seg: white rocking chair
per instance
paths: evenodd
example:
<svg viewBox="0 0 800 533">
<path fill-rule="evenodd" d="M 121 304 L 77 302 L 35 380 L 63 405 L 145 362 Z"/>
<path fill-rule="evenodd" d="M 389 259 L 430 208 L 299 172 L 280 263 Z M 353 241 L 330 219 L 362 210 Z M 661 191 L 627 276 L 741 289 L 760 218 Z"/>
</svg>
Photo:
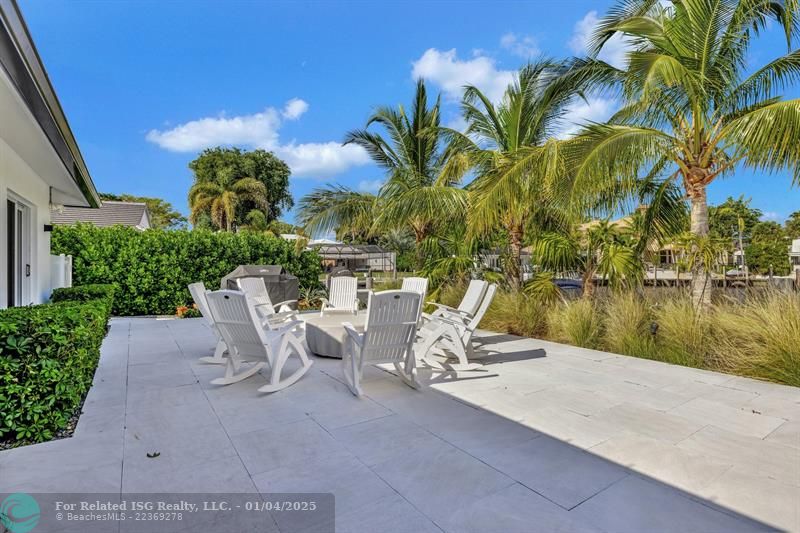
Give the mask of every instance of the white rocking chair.
<svg viewBox="0 0 800 533">
<path fill-rule="evenodd" d="M 427 302 L 437 307 L 433 313 L 422 315 L 425 320 L 430 320 L 436 317 L 447 317 L 453 320 L 457 320 L 463 323 L 470 320 L 476 313 L 483 299 L 489 285 L 486 281 L 480 280 L 472 280 L 469 285 L 458 307 L 454 308 L 446 305 L 434 302 Z"/>
<path fill-rule="evenodd" d="M 281 326 L 263 325 L 254 304 L 246 294 L 239 291 L 222 290 L 207 293 L 208 304 L 217 327 L 230 350 L 224 376 L 210 381 L 216 385 L 227 385 L 241 381 L 253 375 L 266 365 L 270 365 L 270 384 L 260 387 L 258 392 L 274 392 L 285 388 L 296 382 L 308 371 L 312 364 L 301 342 L 291 331 L 297 325 L 295 321 L 289 321 Z M 284 366 L 293 351 L 300 358 L 301 366 L 287 378 L 282 379 L 281 374 Z M 265 360 L 253 363 L 248 369 L 239 372 L 244 360 Z"/>
<path fill-rule="evenodd" d="M 469 359 L 475 356 L 472 344 L 472 339 L 474 332 L 491 304 L 497 289 L 496 284 L 490 284 L 487 289 L 478 309 L 473 317 L 467 320 L 445 315 L 433 317 L 427 329 L 421 330 L 420 334 L 422 338 L 417 353 L 421 359 L 426 359 L 434 347 L 441 347 L 453 353 L 457 358 L 459 362 L 457 369 L 470 369 Z"/>
<path fill-rule="evenodd" d="M 415 361 L 413 345 L 416 336 L 417 314 L 421 299 L 418 293 L 406 291 L 385 291 L 369 295 L 368 306 L 368 314 L 363 333 L 359 333 L 350 323 L 342 324 L 350 337 L 344 351 L 343 368 L 346 381 L 354 395 L 359 396 L 363 394 L 360 383 L 364 365 L 374 365 L 386 363 L 393 363 L 396 370 L 405 383 L 414 388 L 420 387 L 416 377 Z"/>
<path fill-rule="evenodd" d="M 420 304 L 418 312 L 418 323 L 421 318 L 428 286 L 428 279 L 420 277 L 408 277 L 403 279 L 402 283 L 401 290 L 406 291 L 411 291 L 420 294 Z"/>
<path fill-rule="evenodd" d="M 270 297 L 263 279 L 259 277 L 244 277 L 236 279 L 236 283 L 239 290 L 247 294 L 253 302 L 258 313 L 262 320 L 262 323 L 267 321 L 273 325 L 279 325 L 289 320 L 298 320 L 297 312 L 289 307 L 290 304 L 296 304 L 298 300 L 289 300 L 273 304 Z"/>
<path fill-rule="evenodd" d="M 209 308 L 206 296 L 207 291 L 202 281 L 188 285 L 188 288 L 199 311 L 218 340 L 213 356 L 204 356 L 199 359 L 201 362 L 209 364 L 225 364 L 226 360 L 225 355 L 228 350 L 225 342 L 215 324 Z"/>
<path fill-rule="evenodd" d="M 357 293 L 357 278 L 346 276 L 331 278 L 330 282 L 329 297 L 321 299 L 322 305 L 320 312 L 320 317 L 326 313 L 337 312 L 343 312 L 357 314 L 359 305 Z"/>
</svg>

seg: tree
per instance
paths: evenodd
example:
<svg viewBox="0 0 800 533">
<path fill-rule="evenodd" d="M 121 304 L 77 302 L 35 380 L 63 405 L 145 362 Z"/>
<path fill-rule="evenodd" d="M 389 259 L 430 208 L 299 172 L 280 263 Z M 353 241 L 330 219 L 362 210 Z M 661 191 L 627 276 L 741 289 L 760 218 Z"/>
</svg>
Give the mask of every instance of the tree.
<svg viewBox="0 0 800 533">
<path fill-rule="evenodd" d="M 442 132 L 440 126 L 440 101 L 438 97 L 433 106 L 429 107 L 424 80 L 418 80 L 414 99 L 408 114 L 402 105 L 396 109 L 380 106 L 368 120 L 364 129 L 351 131 L 347 134 L 344 144 L 355 144 L 364 148 L 376 164 L 385 170 L 386 182 L 379 193 L 381 210 L 375 211 L 374 227 L 382 230 L 406 227 L 413 232 L 417 246 L 439 226 L 452 216 L 463 214 L 466 208 L 466 194 L 442 173 L 445 157 L 442 147 Z M 384 127 L 386 136 L 368 130 L 373 125 Z M 418 267 L 423 259 L 418 256 Z"/>
<path fill-rule="evenodd" d="M 517 289 L 522 285 L 521 253 L 527 229 L 539 219 L 551 217 L 550 200 L 557 165 L 533 165 L 535 160 L 549 162 L 557 141 L 553 137 L 563 125 L 563 116 L 568 105 L 579 96 L 582 85 L 580 77 L 562 77 L 563 65 L 546 59 L 523 67 L 508 87 L 501 103 L 495 104 L 475 86 L 466 87 L 461 111 L 467 124 L 466 133 L 450 132 L 453 138 L 450 149 L 449 171 L 460 178 L 466 172 L 472 170 L 477 175 L 470 185 L 469 227 L 477 235 L 485 237 L 501 228 L 507 235 L 510 255 L 507 274 L 510 285 Z"/>
<path fill-rule="evenodd" d="M 762 210 L 750 207 L 751 200 L 741 196 L 737 199 L 729 197 L 724 203 L 709 207 L 709 233 L 717 237 L 731 239 L 738 237 L 738 230 L 741 223 L 742 229 L 742 236 L 743 240 L 749 240 L 753 229 L 760 221 Z"/>
<path fill-rule="evenodd" d="M 366 240 L 371 235 L 374 218 L 378 212 L 376 208 L 378 197 L 369 193 L 361 193 L 339 185 L 328 184 L 324 187 L 316 188 L 300 200 L 297 218 L 309 235 L 323 235 L 334 230 L 338 239 L 347 239 L 351 241 Z"/>
<path fill-rule="evenodd" d="M 171 203 L 159 198 L 138 196 L 127 194 L 122 194 L 118 195 L 109 193 L 100 193 L 101 200 L 146 203 L 150 218 L 150 226 L 155 229 L 180 229 L 186 226 L 187 220 L 182 214 L 174 209 Z"/>
<path fill-rule="evenodd" d="M 800 239 L 800 211 L 794 211 L 785 222 L 785 227 L 787 235 L 790 239 Z"/>
<path fill-rule="evenodd" d="M 753 229 L 750 244 L 745 248 L 749 268 L 755 273 L 768 274 L 771 267 L 775 275 L 787 275 L 791 270 L 788 253 L 789 240 L 784 229 L 780 224 L 770 221 L 757 223 Z"/>
<path fill-rule="evenodd" d="M 234 231 L 234 224 L 245 226 L 250 225 L 258 227 L 263 224 L 263 212 L 268 209 L 268 200 L 266 188 L 262 182 L 255 179 L 247 177 L 222 183 L 200 181 L 196 182 L 189 191 L 190 221 L 195 225 L 203 216 L 208 216 L 215 227 L 229 232 Z M 237 212 L 242 205 L 251 205 L 255 206 L 245 217 L 244 223 L 237 222 Z"/>
<path fill-rule="evenodd" d="M 294 203 L 289 188 L 290 168 L 272 153 L 259 149 L 251 151 L 245 151 L 238 148 L 229 148 L 217 147 L 204 150 L 196 159 L 189 163 L 189 167 L 193 172 L 195 183 L 213 183 L 224 189 L 230 189 L 234 183 L 244 178 L 250 178 L 263 184 L 265 202 L 259 203 L 251 199 L 241 198 L 235 209 L 233 217 L 233 226 L 247 225 L 246 218 L 252 210 L 257 209 L 262 211 L 267 224 L 280 217 L 283 211 L 293 208 Z"/>
<path fill-rule="evenodd" d="M 596 54 L 615 33 L 625 36 L 631 44 L 623 71 L 592 58 L 575 64 L 589 71 L 597 82 L 619 89 L 624 105 L 606 124 L 588 124 L 574 142 L 574 174 L 578 183 L 590 188 L 599 180 L 615 180 L 623 185 L 644 173 L 661 172 L 680 182 L 691 204 L 691 232 L 701 238 L 709 233 L 706 189 L 717 177 L 732 173 L 739 165 L 770 173 L 786 168 L 794 173 L 794 183 L 800 182 L 800 99 L 781 100 L 781 91 L 800 77 L 800 51 L 790 49 L 800 29 L 797 23 L 798 8 L 795 0 L 680 0 L 666 6 L 659 0 L 619 0 L 600 24 L 591 44 Z M 774 19 L 784 32 L 789 52 L 746 74 L 749 45 Z M 692 294 L 696 306 L 710 306 L 709 274 L 698 261 L 693 272 Z"/>
<path fill-rule="evenodd" d="M 580 272 L 583 283 L 583 294 L 586 299 L 592 299 L 594 294 L 594 278 L 597 273 L 614 289 L 640 282 L 644 272 L 644 267 L 634 241 L 630 239 L 625 229 L 607 220 L 593 222 L 567 232 L 546 232 L 537 237 L 533 245 L 533 261 L 552 273 L 562 273 L 570 271 Z"/>
</svg>

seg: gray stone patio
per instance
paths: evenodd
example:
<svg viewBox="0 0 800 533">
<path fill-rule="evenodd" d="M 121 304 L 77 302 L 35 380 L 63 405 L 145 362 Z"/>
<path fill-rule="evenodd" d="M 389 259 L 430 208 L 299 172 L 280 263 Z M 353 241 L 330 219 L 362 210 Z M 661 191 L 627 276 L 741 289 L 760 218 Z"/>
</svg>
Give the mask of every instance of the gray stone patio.
<svg viewBox="0 0 800 533">
<path fill-rule="evenodd" d="M 800 530 L 800 389 L 489 332 L 482 333 L 483 366 L 475 371 L 458 373 L 422 370 L 426 388 L 415 392 L 389 373 L 374 368 L 367 373 L 362 400 L 352 396 L 342 381 L 339 361 L 317 358 L 311 371 L 296 386 L 269 396 L 255 392 L 267 380 L 259 375 L 235 385 L 217 388 L 208 384 L 222 369 L 195 362 L 212 351 L 213 337 L 201 320 L 113 319 L 96 376 L 74 438 L 0 452 L 0 492 L 333 492 L 336 496 L 336 532 L 435 531 L 596 531 L 621 532 L 664 531 L 722 532 L 773 529 Z M 265 530 L 278 531 L 274 523 L 265 524 Z"/>
</svg>

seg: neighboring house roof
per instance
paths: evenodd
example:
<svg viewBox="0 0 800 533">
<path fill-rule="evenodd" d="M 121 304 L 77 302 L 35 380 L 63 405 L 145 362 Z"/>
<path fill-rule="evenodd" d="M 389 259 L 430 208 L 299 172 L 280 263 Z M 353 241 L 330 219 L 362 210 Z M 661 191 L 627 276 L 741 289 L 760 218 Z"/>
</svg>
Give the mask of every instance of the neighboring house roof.
<svg viewBox="0 0 800 533">
<path fill-rule="evenodd" d="M 110 201 L 103 201 L 99 208 L 64 207 L 52 210 L 51 217 L 52 223 L 58 225 L 70 225 L 80 222 L 91 223 L 98 227 L 108 227 L 116 225 L 129 226 L 142 230 L 150 228 L 149 213 L 145 203 Z"/>
<path fill-rule="evenodd" d="M 49 141 L 67 173 L 74 182 L 83 198 L 68 195 L 64 199 L 64 204 L 68 201 L 80 201 L 82 205 L 95 207 L 100 204 L 100 200 L 76 141 L 15 0 L 0 0 L 0 66 L 10 79 L 21 99 Z"/>
</svg>

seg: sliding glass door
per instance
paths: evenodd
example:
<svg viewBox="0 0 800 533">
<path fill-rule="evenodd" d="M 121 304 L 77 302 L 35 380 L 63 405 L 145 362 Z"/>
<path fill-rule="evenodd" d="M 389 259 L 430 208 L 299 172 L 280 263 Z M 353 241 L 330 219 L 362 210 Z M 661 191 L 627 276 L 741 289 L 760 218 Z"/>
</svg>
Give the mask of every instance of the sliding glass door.
<svg viewBox="0 0 800 533">
<path fill-rule="evenodd" d="M 7 233 L 6 237 L 7 247 L 7 307 L 26 305 L 31 302 L 31 242 L 30 219 L 30 208 L 21 202 L 11 199 L 7 199 Z"/>
</svg>

